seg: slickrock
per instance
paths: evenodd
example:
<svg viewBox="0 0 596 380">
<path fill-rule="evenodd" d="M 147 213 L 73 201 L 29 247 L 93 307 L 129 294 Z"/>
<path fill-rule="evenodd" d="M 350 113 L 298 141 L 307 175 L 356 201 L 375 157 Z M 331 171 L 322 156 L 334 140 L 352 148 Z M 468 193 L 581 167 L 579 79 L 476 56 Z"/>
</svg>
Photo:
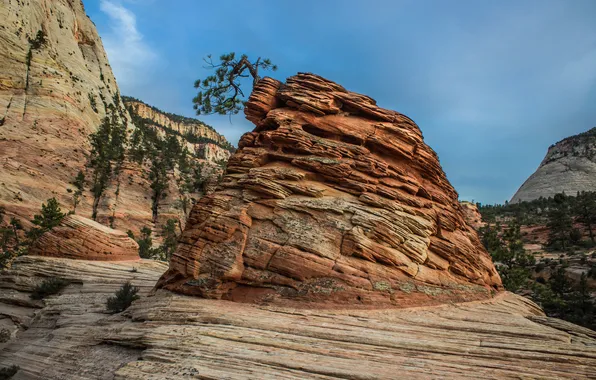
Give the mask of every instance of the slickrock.
<svg viewBox="0 0 596 380">
<path fill-rule="evenodd" d="M 255 88 L 246 106 L 246 115 L 257 127 L 242 137 L 238 149 L 228 162 L 227 173 L 217 191 L 201 199 L 193 208 L 168 271 L 157 286 L 181 293 L 211 298 L 260 303 L 296 304 L 302 307 L 319 304 L 370 307 L 407 306 L 482 299 L 501 289 L 501 281 L 488 254 L 482 246 L 475 231 L 467 224 L 456 193 L 444 174 L 434 151 L 424 143 L 420 128 L 405 115 L 378 107 L 373 99 L 346 90 L 337 84 L 312 74 L 298 74 L 283 84 L 271 78 L 262 79 Z"/>
<path fill-rule="evenodd" d="M 139 260 L 138 244 L 125 233 L 121 231 L 112 229 L 86 218 L 76 215 L 68 215 L 62 221 L 60 225 L 45 233 L 37 240 L 29 250 L 29 254 L 34 255 L 74 259 L 106 261 Z"/>
<path fill-rule="evenodd" d="M 535 200 L 541 197 L 547 198 L 561 192 L 574 197 L 578 192 L 587 191 L 593 191 L 596 187 L 596 127 L 582 133 L 566 138 L 550 146 L 545 157 L 537 169 L 522 185 L 511 199 L 512 203 Z"/>
<path fill-rule="evenodd" d="M 14 379 L 97 379 L 144 380 L 200 378 L 205 379 L 393 379 L 397 378 L 420 379 L 556 378 L 579 379 L 596 377 L 596 334 L 592 331 L 546 316 L 531 301 L 504 291 L 492 299 L 466 303 L 405 309 L 363 310 L 313 310 L 286 308 L 189 297 L 160 290 L 155 295 L 147 297 L 147 293 L 166 265 L 144 260 L 135 265 L 134 273 L 130 264 L 121 262 L 100 262 L 24 256 L 18 259 L 11 270 L 0 274 L 0 324 L 11 331 L 11 340 L 0 345 L 0 368 L 17 364 L 21 369 Z M 104 312 L 105 301 L 124 281 L 130 280 L 141 289 L 142 298 L 120 315 L 110 316 Z M 61 293 L 41 301 L 30 301 L 29 295 L 34 286 L 48 276 L 68 278 L 73 282 Z"/>
</svg>

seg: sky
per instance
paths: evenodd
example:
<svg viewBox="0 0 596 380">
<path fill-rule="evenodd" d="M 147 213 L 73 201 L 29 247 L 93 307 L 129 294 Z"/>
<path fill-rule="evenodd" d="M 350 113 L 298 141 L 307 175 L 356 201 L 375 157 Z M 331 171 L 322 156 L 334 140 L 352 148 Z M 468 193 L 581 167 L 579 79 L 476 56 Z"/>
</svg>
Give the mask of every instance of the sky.
<svg viewBox="0 0 596 380">
<path fill-rule="evenodd" d="M 427 143 L 438 153 L 443 169 L 462 199 L 488 204 L 501 203 L 509 199 L 541 162 L 549 146 L 563 138 L 596 127 L 596 0 L 502 0 L 498 1 L 436 0 L 325 0 L 277 1 L 241 0 L 213 1 L 181 0 L 83 0 L 87 13 L 97 26 L 122 94 L 138 98 L 165 111 L 193 117 L 192 98 L 197 94 L 192 84 L 210 74 L 201 61 L 206 56 L 234 52 L 252 57 L 268 57 L 280 68 L 270 76 L 282 80 L 298 72 L 313 72 L 336 82 L 349 90 L 372 96 L 380 106 L 406 114 L 419 125 Z M 242 134 L 254 128 L 241 113 L 232 117 L 214 115 L 198 117 L 224 135 L 235 146 Z"/>
</svg>

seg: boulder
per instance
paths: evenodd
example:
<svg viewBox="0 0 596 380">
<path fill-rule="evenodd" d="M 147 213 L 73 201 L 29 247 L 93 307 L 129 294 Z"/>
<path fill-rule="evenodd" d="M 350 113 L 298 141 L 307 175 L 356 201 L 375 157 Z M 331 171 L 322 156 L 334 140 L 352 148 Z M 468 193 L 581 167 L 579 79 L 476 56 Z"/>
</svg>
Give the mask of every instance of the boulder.
<svg viewBox="0 0 596 380">
<path fill-rule="evenodd" d="M 33 244 L 29 251 L 29 255 L 45 256 L 62 258 L 103 261 L 139 260 L 138 244 L 125 233 L 121 231 L 109 228 L 92 220 L 76 215 L 68 215 L 62 221 L 60 225 L 45 233 Z"/>
<path fill-rule="evenodd" d="M 466 222 L 456 192 L 447 179 L 433 150 L 425 144 L 419 127 L 405 115 L 378 107 L 373 99 L 350 91 L 317 75 L 301 73 L 287 79 L 285 84 L 266 77 L 256 85 L 244 111 L 257 128 L 241 137 L 238 149 L 229 160 L 226 174 L 217 191 L 204 197 L 194 206 L 167 271 L 157 286 L 188 295 L 249 302 L 333 307 L 346 304 L 365 307 L 410 306 L 487 298 L 502 287 L 500 278 L 474 230 Z"/>
</svg>

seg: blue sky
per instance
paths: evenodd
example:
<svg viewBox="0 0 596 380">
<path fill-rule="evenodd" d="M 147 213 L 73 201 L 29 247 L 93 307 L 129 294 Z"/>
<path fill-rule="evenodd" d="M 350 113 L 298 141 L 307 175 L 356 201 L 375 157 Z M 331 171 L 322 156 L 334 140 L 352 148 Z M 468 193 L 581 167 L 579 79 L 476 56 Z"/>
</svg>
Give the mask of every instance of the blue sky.
<svg viewBox="0 0 596 380">
<path fill-rule="evenodd" d="M 216 56 L 232 51 L 270 58 L 280 69 L 271 75 L 282 80 L 300 71 L 317 73 L 339 83 L 350 90 L 366 94 L 376 99 L 380 106 L 403 112 L 418 123 L 428 143 L 438 154 L 449 179 L 463 199 L 499 204 L 510 198 L 527 177 L 536 169 L 550 145 L 565 137 L 596 127 L 596 0 L 535 1 L 382 0 L 220 1 L 173 0 L 84 0 L 87 12 L 99 30 L 122 93 L 136 97 L 165 111 L 192 116 L 193 82 L 209 74 L 202 66 L 202 58 L 208 54 Z M 233 144 L 254 126 L 240 114 L 230 120 L 223 116 L 199 117 L 225 135 Z"/>
</svg>

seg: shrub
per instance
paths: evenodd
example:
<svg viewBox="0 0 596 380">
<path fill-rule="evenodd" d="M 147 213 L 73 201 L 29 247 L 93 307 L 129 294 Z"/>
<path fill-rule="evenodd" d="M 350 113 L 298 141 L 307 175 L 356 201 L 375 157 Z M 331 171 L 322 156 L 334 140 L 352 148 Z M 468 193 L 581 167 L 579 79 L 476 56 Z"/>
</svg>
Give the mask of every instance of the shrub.
<svg viewBox="0 0 596 380">
<path fill-rule="evenodd" d="M 21 368 L 15 365 L 11 365 L 13 366 L 0 368 L 0 380 L 6 380 L 11 379 L 19 370 Z"/>
<path fill-rule="evenodd" d="M 3 329 L 0 329 L 0 343 L 5 343 L 9 341 L 11 337 L 11 333 L 9 329 L 5 328 L 1 328 Z"/>
<path fill-rule="evenodd" d="M 137 295 L 139 288 L 134 286 L 129 282 L 124 283 L 120 289 L 116 292 L 114 297 L 108 298 L 107 303 L 107 310 L 111 313 L 117 313 L 121 312 L 125 310 L 131 305 L 133 301 L 141 298 Z"/>
<path fill-rule="evenodd" d="M 45 280 L 40 284 L 36 286 L 31 295 L 30 298 L 37 300 L 43 299 L 48 296 L 53 295 L 59 293 L 63 289 L 71 283 L 68 280 L 60 278 L 50 278 Z"/>
</svg>

